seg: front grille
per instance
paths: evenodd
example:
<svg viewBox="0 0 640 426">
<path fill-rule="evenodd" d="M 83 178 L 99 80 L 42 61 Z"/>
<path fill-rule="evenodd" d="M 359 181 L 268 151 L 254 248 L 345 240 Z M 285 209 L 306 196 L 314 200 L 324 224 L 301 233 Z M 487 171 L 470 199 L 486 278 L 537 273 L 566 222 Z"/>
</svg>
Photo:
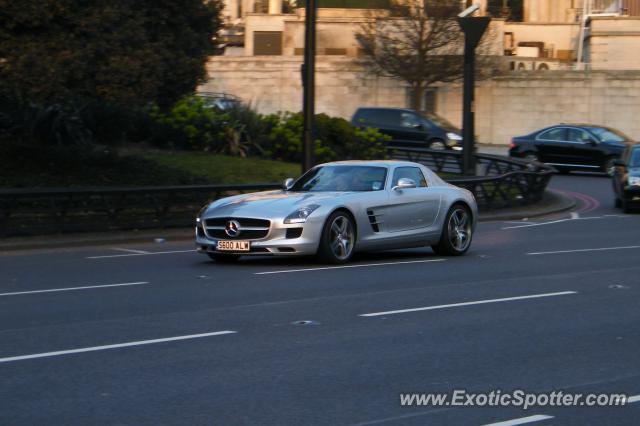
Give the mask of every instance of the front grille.
<svg viewBox="0 0 640 426">
<path fill-rule="evenodd" d="M 218 218 L 206 219 L 204 222 L 205 231 L 209 238 L 224 239 L 251 240 L 264 238 L 268 235 L 270 226 L 270 220 L 247 218 L 223 217 L 225 218 Z M 239 231 L 237 235 L 229 236 L 225 230 L 227 224 L 231 221 L 236 221 L 239 225 Z"/>
<path fill-rule="evenodd" d="M 236 236 L 229 236 L 224 230 L 212 229 L 208 229 L 207 232 L 209 237 L 217 239 L 228 239 L 247 240 L 264 238 L 268 234 L 268 230 L 243 230 Z"/>
<path fill-rule="evenodd" d="M 270 222 L 269 220 L 249 218 L 243 218 L 227 217 L 225 218 L 214 218 L 205 220 L 205 226 L 209 227 L 216 226 L 220 226 L 225 227 L 229 221 L 234 220 L 240 223 L 241 227 L 263 227 L 270 228 Z"/>
</svg>

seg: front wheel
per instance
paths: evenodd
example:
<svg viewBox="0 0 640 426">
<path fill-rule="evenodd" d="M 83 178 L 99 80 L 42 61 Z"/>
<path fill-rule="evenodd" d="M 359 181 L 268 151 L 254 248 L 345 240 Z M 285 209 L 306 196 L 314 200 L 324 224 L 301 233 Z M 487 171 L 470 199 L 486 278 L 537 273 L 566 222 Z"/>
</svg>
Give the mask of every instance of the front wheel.
<svg viewBox="0 0 640 426">
<path fill-rule="evenodd" d="M 328 263 L 339 264 L 348 262 L 353 255 L 356 237 L 355 226 L 350 216 L 345 211 L 337 211 L 332 214 L 328 218 L 323 229 L 318 253 L 318 257 L 323 261 Z"/>
<path fill-rule="evenodd" d="M 435 139 L 431 141 L 428 148 L 430 149 L 439 150 L 443 150 L 447 149 L 447 145 L 446 144 L 443 140 L 439 139 Z"/>
<path fill-rule="evenodd" d="M 472 217 L 470 211 L 464 205 L 456 204 L 449 211 L 445 219 L 444 226 L 439 243 L 431 247 L 437 255 L 459 256 L 465 254 L 471 245 L 472 237 Z"/>
</svg>

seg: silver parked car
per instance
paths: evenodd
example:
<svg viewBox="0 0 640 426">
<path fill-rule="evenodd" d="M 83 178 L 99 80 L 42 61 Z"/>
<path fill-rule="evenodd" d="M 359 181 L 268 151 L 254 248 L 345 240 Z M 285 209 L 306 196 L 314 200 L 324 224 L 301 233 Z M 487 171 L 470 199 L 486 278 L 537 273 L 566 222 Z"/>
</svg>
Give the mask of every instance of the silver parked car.
<svg viewBox="0 0 640 426">
<path fill-rule="evenodd" d="M 314 167 L 297 180 L 287 179 L 283 190 L 268 191 L 234 196 L 218 200 L 204 207 L 196 219 L 196 243 L 198 251 L 220 261 L 237 259 L 240 255 L 317 255 L 321 260 L 332 263 L 343 263 L 349 261 L 355 251 L 366 251 L 431 246 L 436 253 L 444 255 L 462 255 L 469 249 L 477 219 L 477 205 L 471 192 L 447 183 L 425 166 L 411 162 L 391 161 L 347 161 L 323 164 Z"/>
</svg>

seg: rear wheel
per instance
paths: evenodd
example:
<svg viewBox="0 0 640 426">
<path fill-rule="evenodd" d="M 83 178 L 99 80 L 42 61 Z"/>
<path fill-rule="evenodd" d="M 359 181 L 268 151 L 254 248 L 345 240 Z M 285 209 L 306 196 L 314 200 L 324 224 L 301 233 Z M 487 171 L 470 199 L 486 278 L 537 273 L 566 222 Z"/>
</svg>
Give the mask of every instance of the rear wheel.
<svg viewBox="0 0 640 426">
<path fill-rule="evenodd" d="M 356 238 L 356 233 L 354 224 L 349 214 L 344 211 L 339 210 L 330 215 L 325 224 L 323 229 L 318 253 L 318 257 L 323 261 L 330 263 L 339 264 L 348 262 L 353 255 Z"/>
<path fill-rule="evenodd" d="M 213 260 L 220 263 L 229 263 L 237 261 L 240 257 L 240 255 L 230 254 L 208 253 L 206 254 Z"/>
<path fill-rule="evenodd" d="M 444 226 L 439 243 L 431 247 L 437 255 L 442 255 L 459 256 L 464 254 L 469 249 L 472 239 L 472 217 L 468 208 L 460 204 L 455 204 L 449 211 L 445 219 Z"/>
<path fill-rule="evenodd" d="M 528 162 L 538 162 L 540 161 L 539 156 L 535 153 L 530 151 L 525 153 L 523 158 Z"/>
</svg>

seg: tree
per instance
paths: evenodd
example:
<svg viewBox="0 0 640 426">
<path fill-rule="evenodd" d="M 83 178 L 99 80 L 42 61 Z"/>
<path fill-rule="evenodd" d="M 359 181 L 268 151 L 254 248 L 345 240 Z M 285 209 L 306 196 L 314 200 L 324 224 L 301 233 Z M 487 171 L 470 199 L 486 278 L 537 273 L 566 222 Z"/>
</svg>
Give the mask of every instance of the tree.
<svg viewBox="0 0 640 426">
<path fill-rule="evenodd" d="M 456 19 L 461 10 L 461 2 L 457 0 L 398 0 L 390 6 L 387 13 L 376 12 L 366 23 L 362 24 L 356 38 L 363 51 L 366 64 L 371 72 L 401 79 L 409 85 L 413 94 L 413 108 L 419 110 L 422 97 L 425 89 L 437 83 L 446 83 L 460 80 L 463 75 L 463 61 L 462 57 L 463 37 Z M 478 48 L 486 50 L 487 46 Z M 479 65 L 480 70 L 485 69 Z"/>
<path fill-rule="evenodd" d="M 139 106 L 154 102 L 164 106 L 169 105 L 186 93 L 192 92 L 206 77 L 205 63 L 213 48 L 212 38 L 220 27 L 221 0 L 204 1 L 198 0 L 0 0 L 0 92 L 18 94 L 23 99 L 44 103 L 60 103 L 98 101 L 116 105 Z"/>
</svg>

